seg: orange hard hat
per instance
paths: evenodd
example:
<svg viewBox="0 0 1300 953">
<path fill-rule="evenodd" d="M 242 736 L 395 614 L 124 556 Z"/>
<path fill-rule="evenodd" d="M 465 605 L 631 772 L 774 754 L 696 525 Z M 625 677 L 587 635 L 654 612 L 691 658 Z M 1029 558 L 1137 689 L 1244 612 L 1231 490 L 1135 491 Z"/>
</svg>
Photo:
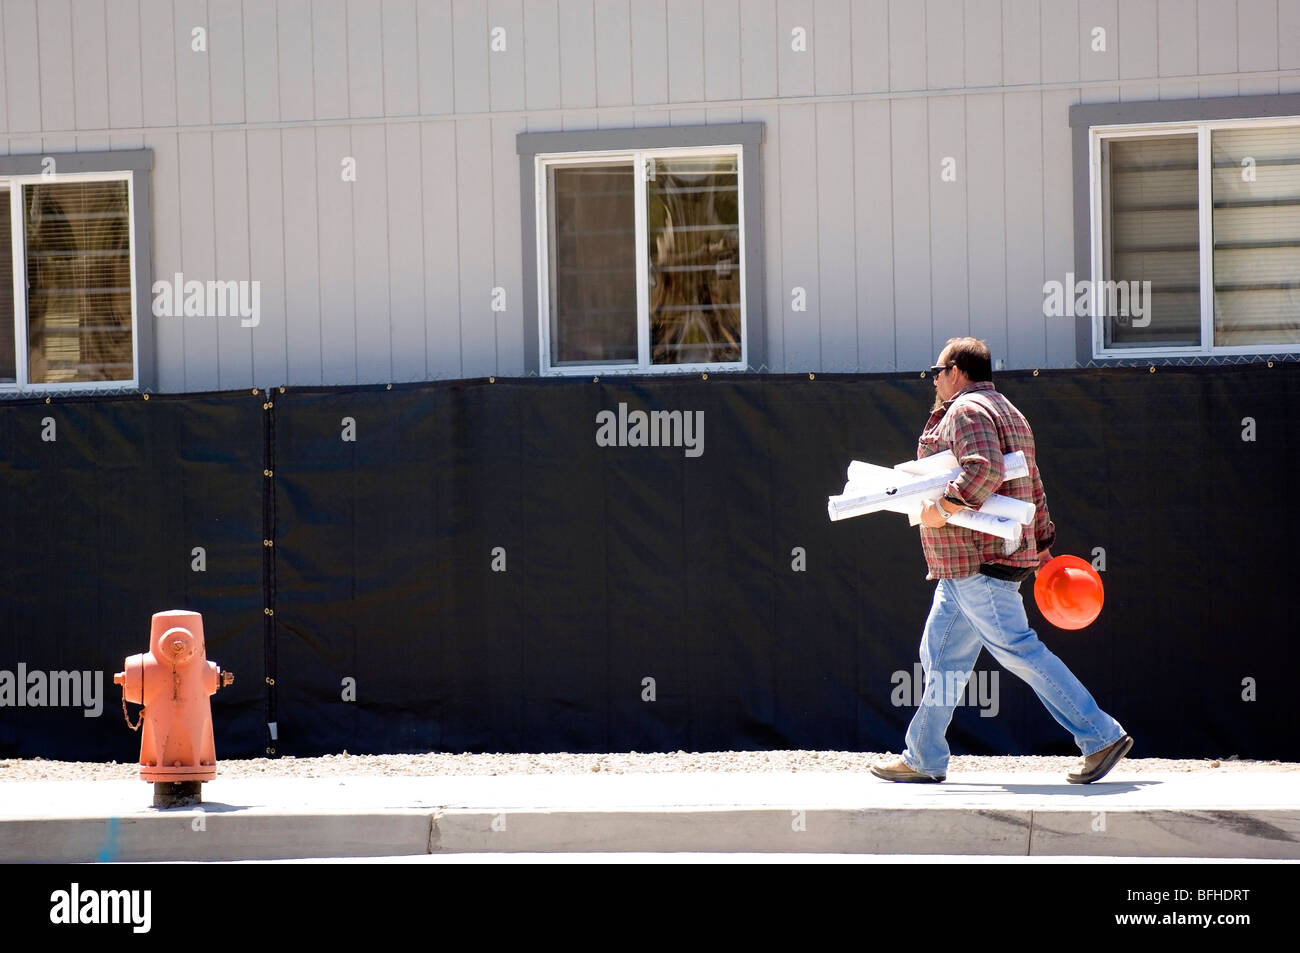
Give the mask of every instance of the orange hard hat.
<svg viewBox="0 0 1300 953">
<path fill-rule="evenodd" d="M 1099 615 L 1104 601 L 1104 592 L 1101 577 L 1091 564 L 1074 555 L 1060 555 L 1052 559 L 1038 571 L 1034 588 L 1035 600 L 1043 616 L 1056 627 L 1069 630 L 1081 629 L 1092 623 Z"/>
</svg>

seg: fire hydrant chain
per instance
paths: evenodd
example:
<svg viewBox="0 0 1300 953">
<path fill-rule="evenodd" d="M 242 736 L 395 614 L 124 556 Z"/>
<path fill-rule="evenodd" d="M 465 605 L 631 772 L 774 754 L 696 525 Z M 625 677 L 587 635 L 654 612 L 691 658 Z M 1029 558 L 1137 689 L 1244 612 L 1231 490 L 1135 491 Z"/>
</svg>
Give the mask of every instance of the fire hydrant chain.
<svg viewBox="0 0 1300 953">
<path fill-rule="evenodd" d="M 127 707 L 126 697 L 122 697 L 122 707 L 124 718 L 128 727 L 133 731 L 139 731 L 140 728 L 144 721 L 145 707 L 141 708 L 137 722 L 132 724 Z"/>
</svg>

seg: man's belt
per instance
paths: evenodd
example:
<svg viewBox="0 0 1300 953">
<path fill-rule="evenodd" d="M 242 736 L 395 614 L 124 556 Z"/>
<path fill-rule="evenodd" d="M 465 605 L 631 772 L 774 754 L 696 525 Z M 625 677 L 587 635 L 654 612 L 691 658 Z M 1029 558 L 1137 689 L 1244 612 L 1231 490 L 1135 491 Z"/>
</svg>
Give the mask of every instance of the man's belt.
<svg viewBox="0 0 1300 953">
<path fill-rule="evenodd" d="M 1033 566 L 1027 567 L 1018 567 L 1000 563 L 985 563 L 980 565 L 978 573 L 1004 581 L 1021 582 L 1033 575 L 1037 567 Z"/>
</svg>

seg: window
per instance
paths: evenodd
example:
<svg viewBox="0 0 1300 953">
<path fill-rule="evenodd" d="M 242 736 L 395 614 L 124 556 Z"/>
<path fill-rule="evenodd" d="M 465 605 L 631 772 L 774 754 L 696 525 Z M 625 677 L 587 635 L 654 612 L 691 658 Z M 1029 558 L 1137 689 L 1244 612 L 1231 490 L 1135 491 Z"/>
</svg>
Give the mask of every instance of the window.
<svg viewBox="0 0 1300 953">
<path fill-rule="evenodd" d="M 1234 100 L 1073 107 L 1071 117 L 1077 133 L 1088 113 L 1113 119 L 1119 114 L 1173 122 L 1086 124 L 1089 174 L 1087 258 L 1077 266 L 1084 276 L 1091 274 L 1091 358 L 1285 353 L 1300 350 L 1300 115 L 1262 116 L 1250 119 L 1220 118 Z M 1264 99 L 1265 112 L 1288 108 L 1300 114 L 1300 103 L 1290 96 L 1237 98 L 1237 110 L 1248 111 Z M 1208 118 L 1186 121 L 1199 113 Z"/>
<path fill-rule="evenodd" d="M 753 123 L 736 126 L 614 130 L 586 133 L 528 133 L 519 136 L 523 187 L 535 200 L 532 217 L 525 215 L 526 334 L 528 369 L 543 374 L 635 373 L 743 369 L 755 364 L 762 324 L 755 278 L 752 222 L 758 222 L 757 184 L 747 184 L 747 155 L 752 163 L 762 129 Z"/>
<path fill-rule="evenodd" d="M 97 156 L 9 156 L 0 161 L 0 204 L 9 226 L 0 233 L 0 389 L 18 393 L 70 390 L 84 391 L 140 386 L 141 329 L 139 325 L 141 276 L 136 180 L 134 171 L 84 171 L 88 166 L 111 165 L 111 153 Z M 127 153 L 128 164 L 142 165 L 141 153 Z"/>
</svg>

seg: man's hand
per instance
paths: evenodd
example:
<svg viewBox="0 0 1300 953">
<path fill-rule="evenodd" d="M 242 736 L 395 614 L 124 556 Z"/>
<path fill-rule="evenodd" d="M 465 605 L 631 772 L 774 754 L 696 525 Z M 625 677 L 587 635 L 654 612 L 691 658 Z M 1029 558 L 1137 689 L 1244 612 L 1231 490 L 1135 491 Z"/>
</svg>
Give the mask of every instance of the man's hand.
<svg viewBox="0 0 1300 953">
<path fill-rule="evenodd" d="M 1038 556 L 1039 561 L 1038 566 L 1035 570 L 1035 575 L 1044 568 L 1049 561 L 1053 558 L 1049 548 L 1039 553 Z"/>
<path fill-rule="evenodd" d="M 925 500 L 920 518 L 921 524 L 929 528 L 936 529 L 947 525 L 947 520 L 945 520 L 939 509 L 939 505 L 938 501 Z"/>
</svg>

